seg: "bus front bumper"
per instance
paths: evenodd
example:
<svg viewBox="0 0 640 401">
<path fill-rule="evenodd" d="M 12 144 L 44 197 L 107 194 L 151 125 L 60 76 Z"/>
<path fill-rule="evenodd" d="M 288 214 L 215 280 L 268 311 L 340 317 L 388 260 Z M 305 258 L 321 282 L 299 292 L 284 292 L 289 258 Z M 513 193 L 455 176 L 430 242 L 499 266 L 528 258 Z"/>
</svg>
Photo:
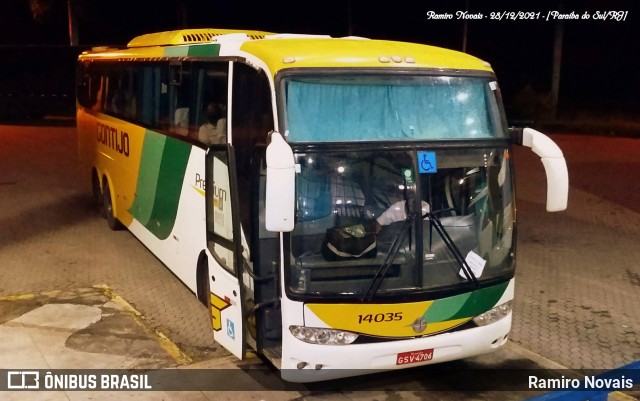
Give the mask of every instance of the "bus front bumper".
<svg viewBox="0 0 640 401">
<path fill-rule="evenodd" d="M 426 337 L 384 342 L 344 345 L 323 345 L 306 343 L 296 339 L 287 331 L 283 333 L 283 348 L 281 374 L 283 379 L 292 382 L 311 382 L 327 380 L 439 363 L 467 358 L 495 351 L 506 343 L 512 322 L 512 312 L 505 317 L 494 323 L 484 326 Z"/>
</svg>

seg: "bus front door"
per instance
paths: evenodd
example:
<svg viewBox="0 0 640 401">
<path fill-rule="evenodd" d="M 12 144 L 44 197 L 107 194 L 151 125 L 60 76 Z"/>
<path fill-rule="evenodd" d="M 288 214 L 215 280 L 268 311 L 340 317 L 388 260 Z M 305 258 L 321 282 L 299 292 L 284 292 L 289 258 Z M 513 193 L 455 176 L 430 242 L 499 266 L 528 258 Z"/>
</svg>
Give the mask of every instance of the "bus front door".
<svg viewBox="0 0 640 401">
<path fill-rule="evenodd" d="M 244 318 L 244 290 L 242 282 L 241 253 L 241 236 L 238 212 L 238 193 L 233 148 L 229 145 L 215 145 L 208 150 L 206 158 L 206 175 L 205 179 L 206 207 L 207 246 L 211 256 L 208 266 L 209 295 L 213 329 L 215 340 L 240 359 L 244 358 L 246 346 Z"/>
</svg>

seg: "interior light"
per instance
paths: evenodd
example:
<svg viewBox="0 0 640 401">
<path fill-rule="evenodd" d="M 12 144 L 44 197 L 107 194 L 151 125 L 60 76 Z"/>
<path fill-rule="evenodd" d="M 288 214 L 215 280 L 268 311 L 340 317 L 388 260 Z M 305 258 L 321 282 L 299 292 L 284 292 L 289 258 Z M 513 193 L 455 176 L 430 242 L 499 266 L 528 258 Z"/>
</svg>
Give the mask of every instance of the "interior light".
<svg viewBox="0 0 640 401">
<path fill-rule="evenodd" d="M 469 93 L 467 92 L 460 92 L 456 95 L 456 99 L 460 102 L 465 102 L 469 97 Z"/>
</svg>

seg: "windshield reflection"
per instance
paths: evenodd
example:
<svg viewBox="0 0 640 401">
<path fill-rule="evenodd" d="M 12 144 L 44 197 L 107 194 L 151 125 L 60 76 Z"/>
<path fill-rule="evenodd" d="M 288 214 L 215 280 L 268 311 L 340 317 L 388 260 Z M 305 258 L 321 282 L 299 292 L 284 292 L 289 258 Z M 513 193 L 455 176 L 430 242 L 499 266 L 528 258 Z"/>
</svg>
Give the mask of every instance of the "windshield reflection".
<svg viewBox="0 0 640 401">
<path fill-rule="evenodd" d="M 433 153 L 433 169 L 426 170 L 420 166 L 422 151 L 393 150 L 349 152 L 312 152 L 295 154 L 299 170 L 296 175 L 297 207 L 295 228 L 291 236 L 292 259 L 288 276 L 288 290 L 295 295 L 329 295 L 370 300 L 378 296 L 389 296 L 453 288 L 513 275 L 513 242 L 514 210 L 510 167 L 507 149 L 493 149 L 443 149 Z"/>
</svg>

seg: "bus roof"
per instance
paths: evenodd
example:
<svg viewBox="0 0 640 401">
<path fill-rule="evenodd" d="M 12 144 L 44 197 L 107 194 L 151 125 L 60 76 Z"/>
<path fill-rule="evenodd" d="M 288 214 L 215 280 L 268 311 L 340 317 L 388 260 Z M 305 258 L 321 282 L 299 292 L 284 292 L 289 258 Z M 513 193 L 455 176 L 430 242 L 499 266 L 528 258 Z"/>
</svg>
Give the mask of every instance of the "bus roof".
<svg viewBox="0 0 640 401">
<path fill-rule="evenodd" d="M 257 56 L 264 61 L 274 73 L 286 68 L 335 67 L 392 68 L 419 68 L 492 71 L 489 64 L 469 55 L 455 51 L 432 46 L 402 42 L 353 38 L 281 38 L 245 42 L 240 49 Z"/>
<path fill-rule="evenodd" d="M 368 39 L 355 37 L 335 38 L 319 35 L 274 34 L 269 32 L 250 30 L 216 29 L 189 29 L 155 33 L 139 36 L 130 41 L 126 49 L 100 49 L 82 54 L 79 59 L 122 59 L 180 57 L 209 57 L 221 55 L 232 56 L 252 55 L 264 62 L 273 75 L 284 69 L 293 68 L 395 68 L 408 69 L 421 68 L 451 70 L 472 70 L 493 72 L 489 63 L 464 53 L 433 46 L 404 42 Z"/>
<path fill-rule="evenodd" d="M 250 30 L 220 29 L 208 29 L 191 29 L 160 32 L 142 35 L 134 38 L 127 45 L 128 48 L 140 47 L 178 45 L 201 43 L 210 43 L 216 38 L 225 35 L 241 33 L 247 35 L 249 39 L 262 39 L 267 35 L 273 35 L 269 32 Z"/>
</svg>

